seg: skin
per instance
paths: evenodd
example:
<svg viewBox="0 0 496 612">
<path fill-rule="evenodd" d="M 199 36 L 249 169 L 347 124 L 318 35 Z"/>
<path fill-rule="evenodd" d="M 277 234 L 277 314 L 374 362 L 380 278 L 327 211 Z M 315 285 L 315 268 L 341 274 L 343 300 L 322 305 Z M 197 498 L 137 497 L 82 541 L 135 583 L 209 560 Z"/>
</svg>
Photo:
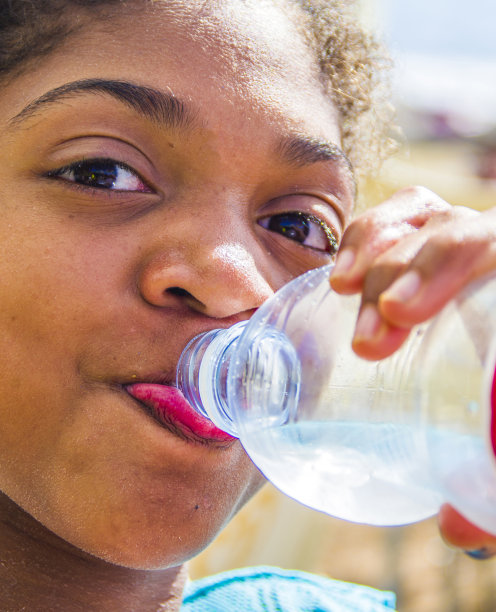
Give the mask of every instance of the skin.
<svg viewBox="0 0 496 612">
<path fill-rule="evenodd" d="M 288 18 L 271 6 L 233 1 L 208 10 L 191 2 L 175 4 L 170 12 L 158 3 L 144 3 L 111 17 L 106 24 L 82 14 L 83 27 L 64 44 L 3 87 L 0 102 L 0 221 L 2 304 L 0 316 L 0 490 L 0 546 L 5 563 L 0 564 L 0 609 L 126 610 L 178 609 L 184 577 L 182 564 L 208 544 L 263 481 L 237 441 L 229 445 L 192 443 L 159 425 L 123 390 L 123 385 L 159 375 L 172 382 L 179 354 L 191 336 L 249 318 L 257 307 L 293 276 L 331 261 L 322 227 L 315 223 L 308 245 L 268 228 L 266 219 L 292 210 L 318 216 L 340 240 L 353 206 L 353 182 L 347 164 L 332 148 L 340 144 L 338 117 L 318 77 L 315 59 Z M 107 94 L 84 91 L 41 104 L 35 100 L 68 83 L 94 78 L 125 80 L 183 100 L 190 110 L 187 120 L 175 128 Z M 71 163 L 94 158 L 112 158 L 127 166 L 119 170 L 119 190 L 77 185 Z M 280 142 L 306 138 L 306 159 L 283 158 Z M 317 154 L 308 142 L 324 141 Z"/>
</svg>

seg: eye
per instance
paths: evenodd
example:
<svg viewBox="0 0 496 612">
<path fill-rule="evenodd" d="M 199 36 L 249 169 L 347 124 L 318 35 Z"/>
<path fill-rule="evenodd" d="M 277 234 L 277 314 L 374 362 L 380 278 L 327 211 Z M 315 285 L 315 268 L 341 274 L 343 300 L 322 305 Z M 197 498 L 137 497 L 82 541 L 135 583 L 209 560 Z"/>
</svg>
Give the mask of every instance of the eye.
<svg viewBox="0 0 496 612">
<path fill-rule="evenodd" d="M 49 173 L 48 176 L 59 178 L 83 186 L 105 190 L 122 191 L 145 192 L 150 193 L 152 191 L 141 178 L 136 171 L 124 164 L 111 159 L 90 159 L 76 162 Z"/>
<path fill-rule="evenodd" d="M 325 222 L 312 214 L 299 212 L 287 212 L 266 217 L 259 220 L 259 224 L 263 227 L 269 230 L 280 234 L 289 239 L 299 243 L 304 246 L 320 251 L 335 254 L 338 247 L 338 242 L 333 232 Z"/>
</svg>

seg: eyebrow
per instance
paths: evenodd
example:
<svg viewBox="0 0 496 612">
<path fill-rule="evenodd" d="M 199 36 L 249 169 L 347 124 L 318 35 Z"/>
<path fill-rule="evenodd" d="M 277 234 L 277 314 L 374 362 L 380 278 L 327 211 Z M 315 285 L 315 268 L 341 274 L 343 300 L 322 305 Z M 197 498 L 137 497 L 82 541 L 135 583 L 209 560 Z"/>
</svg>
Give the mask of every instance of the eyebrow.
<svg viewBox="0 0 496 612">
<path fill-rule="evenodd" d="M 196 114 L 190 107 L 172 93 L 151 88 L 126 81 L 93 78 L 73 81 L 48 91 L 27 105 L 8 122 L 10 126 L 15 127 L 35 115 L 45 107 L 86 94 L 103 94 L 114 98 L 153 121 L 177 129 L 187 129 L 199 124 Z M 347 156 L 336 144 L 308 136 L 298 135 L 282 139 L 275 152 L 287 163 L 302 166 L 309 165 L 319 162 L 337 161 L 345 165 L 353 177 L 353 167 Z"/>
<path fill-rule="evenodd" d="M 195 115 L 189 107 L 172 93 L 162 91 L 125 81 L 101 79 L 86 79 L 68 83 L 48 91 L 30 103 L 9 121 L 10 126 L 16 126 L 34 115 L 45 107 L 81 95 L 89 93 L 110 95 L 153 121 L 161 123 L 173 128 L 191 128 L 196 121 Z"/>
<path fill-rule="evenodd" d="M 281 158 L 287 163 L 303 166 L 321 162 L 335 161 L 341 163 L 353 174 L 353 167 L 351 162 L 342 149 L 334 143 L 316 138 L 304 136 L 293 136 L 280 142 L 277 151 Z"/>
</svg>

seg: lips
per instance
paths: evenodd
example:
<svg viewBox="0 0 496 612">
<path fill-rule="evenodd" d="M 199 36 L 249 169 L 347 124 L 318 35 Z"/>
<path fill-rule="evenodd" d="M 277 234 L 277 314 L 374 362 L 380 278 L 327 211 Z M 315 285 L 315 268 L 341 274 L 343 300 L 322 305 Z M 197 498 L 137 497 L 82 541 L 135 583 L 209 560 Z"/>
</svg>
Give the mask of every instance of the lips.
<svg viewBox="0 0 496 612">
<path fill-rule="evenodd" d="M 173 432 L 191 441 L 204 443 L 213 442 L 229 444 L 237 439 L 218 428 L 210 421 L 197 413 L 186 400 L 180 390 L 174 387 L 155 383 L 135 383 L 125 386 L 126 391 L 134 398 L 144 405 L 154 418 L 162 425 Z"/>
</svg>

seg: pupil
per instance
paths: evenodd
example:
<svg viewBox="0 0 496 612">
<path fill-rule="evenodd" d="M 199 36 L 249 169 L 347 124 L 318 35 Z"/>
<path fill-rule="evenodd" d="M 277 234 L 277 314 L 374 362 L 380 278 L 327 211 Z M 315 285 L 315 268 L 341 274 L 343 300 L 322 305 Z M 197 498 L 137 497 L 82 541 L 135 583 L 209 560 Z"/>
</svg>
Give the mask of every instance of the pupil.
<svg viewBox="0 0 496 612">
<path fill-rule="evenodd" d="M 309 234 L 310 229 L 308 220 L 296 214 L 286 214 L 284 215 L 279 215 L 275 216 L 270 219 L 268 229 L 280 233 L 286 237 L 301 243 L 303 243 Z"/>
<path fill-rule="evenodd" d="M 80 165 L 75 169 L 74 174 L 75 181 L 91 186 L 100 187 L 110 187 L 114 186 L 117 176 L 117 170 L 115 164 L 107 164 L 99 163 L 97 166 L 96 164 L 90 165 Z"/>
</svg>

